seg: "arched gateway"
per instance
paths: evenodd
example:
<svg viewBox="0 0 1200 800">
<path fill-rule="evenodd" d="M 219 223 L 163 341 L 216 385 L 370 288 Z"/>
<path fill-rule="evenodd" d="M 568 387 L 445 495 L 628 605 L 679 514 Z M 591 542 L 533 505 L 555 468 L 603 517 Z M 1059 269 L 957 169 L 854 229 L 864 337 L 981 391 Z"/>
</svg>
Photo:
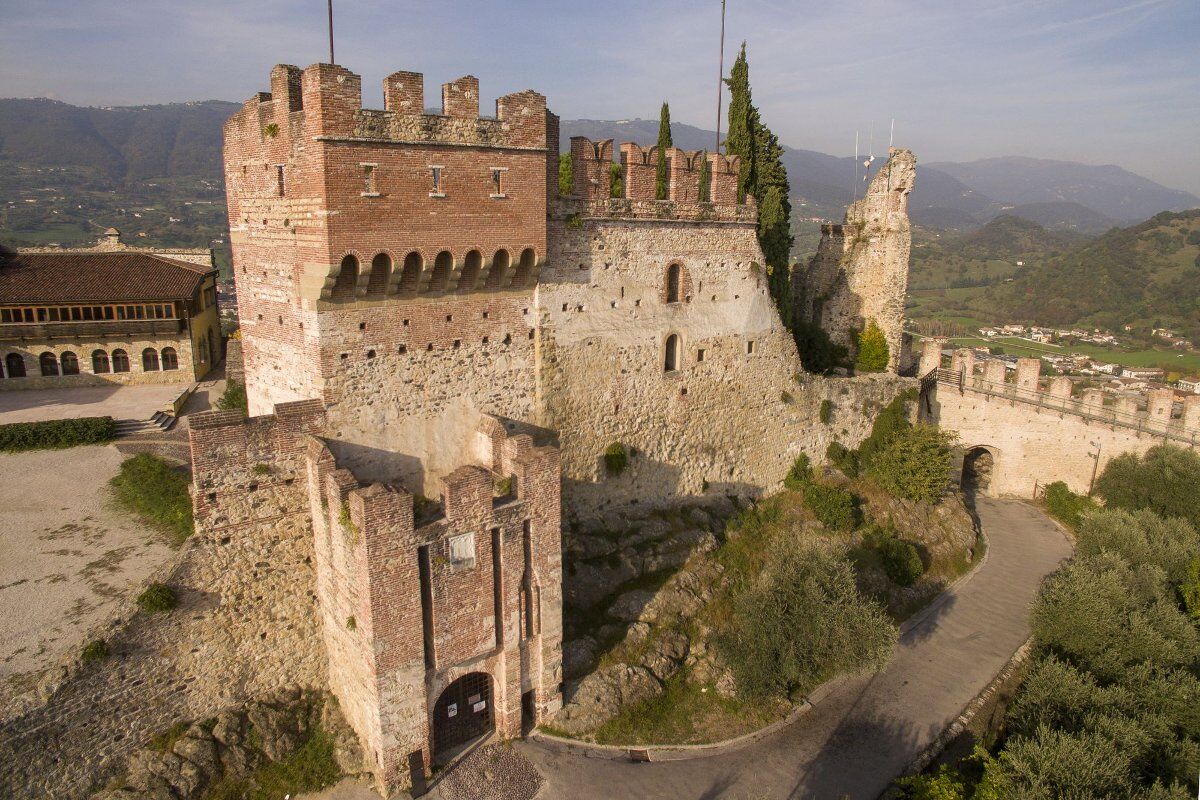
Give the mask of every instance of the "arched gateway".
<svg viewBox="0 0 1200 800">
<path fill-rule="evenodd" d="M 433 760 L 435 764 L 445 763 L 464 745 L 491 732 L 495 726 L 492 705 L 491 677 L 486 673 L 473 672 L 461 677 L 448 686 L 440 695 L 434 708 L 433 731 Z"/>
<path fill-rule="evenodd" d="M 989 490 L 995 466 L 995 454 L 991 448 L 984 446 L 977 446 L 970 449 L 964 454 L 961 478 L 961 486 L 963 490 L 969 497 L 978 496 L 990 496 Z"/>
</svg>

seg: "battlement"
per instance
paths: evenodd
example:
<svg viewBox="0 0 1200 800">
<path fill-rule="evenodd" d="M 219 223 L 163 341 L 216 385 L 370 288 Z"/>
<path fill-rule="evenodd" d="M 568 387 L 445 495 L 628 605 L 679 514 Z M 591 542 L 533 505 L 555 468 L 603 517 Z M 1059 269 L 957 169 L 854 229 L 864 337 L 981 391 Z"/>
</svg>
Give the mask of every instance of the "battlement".
<svg viewBox="0 0 1200 800">
<path fill-rule="evenodd" d="M 661 154 L 656 146 L 645 150 L 635 143 L 620 144 L 620 166 L 621 192 L 613 193 L 613 140 L 594 142 L 582 136 L 571 138 L 571 154 L 573 173 L 572 197 L 585 200 L 623 199 L 656 202 L 657 171 L 660 157 L 668 161 L 668 201 L 681 204 L 737 205 L 737 185 L 741 157 L 701 151 L 685 151 L 674 147 Z M 707 162 L 709 172 L 704 176 L 704 166 Z M 706 185 L 701 185 L 702 178 L 706 178 Z"/>
<path fill-rule="evenodd" d="M 283 143 L 297 137 L 339 140 L 447 144 L 514 149 L 546 150 L 547 122 L 546 97 L 529 89 L 497 98 L 494 119 L 480 117 L 478 78 L 468 75 L 442 85 L 442 114 L 425 114 L 423 74 L 399 70 L 383 78 L 384 110 L 363 109 L 361 99 L 361 77 L 342 66 L 318 63 L 303 69 L 282 63 L 271 70 L 271 92 L 256 94 L 230 122 L 238 127 L 257 126 L 264 141 L 275 138 Z"/>
<path fill-rule="evenodd" d="M 954 351 L 948 367 L 943 367 L 941 349 L 945 339 L 927 339 L 921 361 L 922 373 L 935 368 L 939 386 L 1036 405 L 1047 409 L 1118 427 L 1136 430 L 1194 447 L 1200 445 L 1200 395 L 1191 395 L 1178 404 L 1172 389 L 1158 389 L 1136 396 L 1114 396 L 1096 388 L 1085 388 L 1077 397 L 1074 392 L 1074 382 L 1063 376 L 1054 377 L 1047 382 L 1040 378 L 1041 360 L 1033 358 L 1019 358 L 1014 375 L 1010 376 L 1005 362 L 993 359 L 978 361 L 974 350 L 963 348 Z"/>
</svg>

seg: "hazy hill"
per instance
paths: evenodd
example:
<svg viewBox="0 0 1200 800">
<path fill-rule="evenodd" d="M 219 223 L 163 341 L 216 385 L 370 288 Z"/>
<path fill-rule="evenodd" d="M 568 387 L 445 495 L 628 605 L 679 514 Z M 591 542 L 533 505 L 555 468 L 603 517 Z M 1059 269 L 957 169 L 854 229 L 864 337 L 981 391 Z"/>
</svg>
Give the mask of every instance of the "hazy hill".
<svg viewBox="0 0 1200 800">
<path fill-rule="evenodd" d="M 999 283 L 1015 275 L 1022 267 L 1070 250 L 1087 238 L 1076 234 L 1049 231 L 1036 223 L 1020 217 L 1002 214 L 980 228 L 958 235 L 944 235 L 918 228 L 914 236 L 911 267 L 910 286 L 914 291 L 934 289 L 977 287 Z"/>
<path fill-rule="evenodd" d="M 221 181 L 221 125 L 238 108 L 237 104 L 219 101 L 149 106 L 112 108 L 79 107 L 46 99 L 0 99 L 0 156 L 19 164 L 46 166 L 76 166 L 94 169 L 107 178 L 133 180 L 152 178 L 199 177 Z"/>
<path fill-rule="evenodd" d="M 1008 204 L 1078 203 L 1107 218 L 1127 223 L 1144 219 L 1161 211 L 1177 211 L 1200 207 L 1200 198 L 1189 193 L 1170 189 L 1114 165 L 1088 165 L 1072 162 L 1008 156 L 963 163 L 935 162 L 927 166 L 951 175 L 984 194 Z"/>
<path fill-rule="evenodd" d="M 994 286 L 969 304 L 972 308 L 1011 320 L 1056 324 L 1087 323 L 1116 328 L 1124 324 L 1157 322 L 1185 330 L 1190 337 L 1200 338 L 1200 209 L 1177 213 L 1163 212 L 1136 226 L 1114 229 L 1067 252 L 1016 271 L 1012 281 Z"/>
</svg>

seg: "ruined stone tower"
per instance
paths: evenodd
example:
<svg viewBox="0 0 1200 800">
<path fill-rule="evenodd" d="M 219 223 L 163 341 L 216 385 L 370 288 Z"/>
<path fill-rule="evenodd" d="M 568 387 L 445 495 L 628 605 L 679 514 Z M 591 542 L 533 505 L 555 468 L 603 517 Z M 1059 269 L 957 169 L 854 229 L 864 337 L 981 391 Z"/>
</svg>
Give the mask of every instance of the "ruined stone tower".
<svg viewBox="0 0 1200 800">
<path fill-rule="evenodd" d="M 796 313 L 807 322 L 823 329 L 835 343 L 846 347 L 854 355 L 856 333 L 863 330 L 873 320 L 883 332 L 888 343 L 890 371 L 899 371 L 912 355 L 903 333 L 904 310 L 911 245 L 911 228 L 907 213 L 907 199 L 914 186 L 916 159 L 911 150 L 891 148 L 889 160 L 872 179 L 865 196 L 848 207 L 843 224 L 824 224 L 818 250 L 805 269 L 796 271 L 794 287 Z"/>
</svg>

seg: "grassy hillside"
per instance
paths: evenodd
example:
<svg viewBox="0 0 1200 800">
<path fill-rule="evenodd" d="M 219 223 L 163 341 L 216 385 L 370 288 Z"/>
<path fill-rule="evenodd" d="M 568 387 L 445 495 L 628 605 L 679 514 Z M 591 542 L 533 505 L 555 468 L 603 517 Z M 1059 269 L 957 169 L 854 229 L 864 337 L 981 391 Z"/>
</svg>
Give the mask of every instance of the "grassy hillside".
<svg viewBox="0 0 1200 800">
<path fill-rule="evenodd" d="M 1011 282 L 995 286 L 968 302 L 967 307 L 978 312 L 993 311 L 1003 319 L 1051 324 L 1094 324 L 1112 329 L 1127 324 L 1177 326 L 1192 338 L 1200 338 L 1200 210 L 1181 212 L 1163 212 L 1136 226 L 1115 229 L 1068 252 L 1018 270 Z"/>
<path fill-rule="evenodd" d="M 1019 262 L 1028 265 L 1069 250 L 1084 239 L 1078 235 L 1048 231 L 1035 223 L 1019 217 L 1007 216 L 998 217 L 981 228 L 960 236 L 949 236 L 918 228 L 914 235 L 910 280 L 910 288 L 914 291 L 986 286 L 1000 282 L 1012 276 L 1020 269 Z"/>
</svg>

